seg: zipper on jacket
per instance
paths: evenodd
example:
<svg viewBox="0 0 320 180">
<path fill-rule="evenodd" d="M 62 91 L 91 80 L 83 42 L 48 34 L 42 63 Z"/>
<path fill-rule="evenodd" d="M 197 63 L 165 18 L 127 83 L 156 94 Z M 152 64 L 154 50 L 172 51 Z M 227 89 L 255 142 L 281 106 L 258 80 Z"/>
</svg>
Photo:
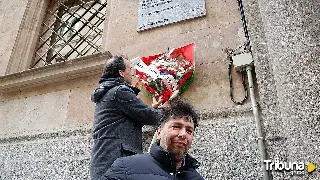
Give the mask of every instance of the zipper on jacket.
<svg viewBox="0 0 320 180">
<path fill-rule="evenodd" d="M 171 177 L 172 180 L 176 180 L 176 173 L 170 173 Z"/>
<path fill-rule="evenodd" d="M 170 173 L 171 176 L 172 174 L 173 180 L 175 180 L 177 179 L 177 175 L 181 173 L 181 171 L 177 171 L 174 173 Z"/>
</svg>

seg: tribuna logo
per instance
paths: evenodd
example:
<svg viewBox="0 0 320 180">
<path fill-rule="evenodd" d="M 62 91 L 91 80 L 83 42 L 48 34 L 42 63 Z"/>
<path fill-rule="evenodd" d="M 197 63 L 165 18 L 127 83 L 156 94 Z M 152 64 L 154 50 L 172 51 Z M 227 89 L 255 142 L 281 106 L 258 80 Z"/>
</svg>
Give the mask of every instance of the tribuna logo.
<svg viewBox="0 0 320 180">
<path fill-rule="evenodd" d="M 278 171 L 303 171 L 305 168 L 305 163 L 301 162 L 283 162 L 276 158 L 274 161 L 270 160 L 264 160 L 264 162 L 266 165 L 266 170 L 271 171 L 273 170 Z"/>
</svg>

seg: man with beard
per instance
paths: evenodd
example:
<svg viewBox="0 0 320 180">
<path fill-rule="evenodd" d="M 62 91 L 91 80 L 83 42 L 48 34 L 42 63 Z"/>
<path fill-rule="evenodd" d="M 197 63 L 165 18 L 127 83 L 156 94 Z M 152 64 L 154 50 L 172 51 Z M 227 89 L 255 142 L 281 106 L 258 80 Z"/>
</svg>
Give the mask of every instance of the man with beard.
<svg viewBox="0 0 320 180">
<path fill-rule="evenodd" d="M 104 174 L 102 179 L 113 180 L 113 179 L 120 180 L 163 180 L 167 179 L 186 180 L 201 180 L 205 179 L 196 171 L 200 164 L 187 153 L 191 146 L 193 141 L 195 128 L 198 123 L 198 117 L 192 106 L 184 100 L 180 99 L 176 99 L 170 102 L 171 107 L 165 110 L 165 119 L 157 130 L 157 142 L 152 145 L 150 153 L 131 156 L 130 157 L 118 158 L 113 164 L 109 170 Z"/>
</svg>

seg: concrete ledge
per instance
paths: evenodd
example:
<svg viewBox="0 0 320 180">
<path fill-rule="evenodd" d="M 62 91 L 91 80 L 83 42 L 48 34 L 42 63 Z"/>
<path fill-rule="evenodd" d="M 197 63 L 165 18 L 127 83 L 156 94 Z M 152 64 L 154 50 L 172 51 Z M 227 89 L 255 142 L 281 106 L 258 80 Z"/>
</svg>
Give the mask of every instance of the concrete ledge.
<svg viewBox="0 0 320 180">
<path fill-rule="evenodd" d="M 38 85 L 49 84 L 49 83 L 58 82 L 81 77 L 87 75 L 95 74 L 101 71 L 106 60 L 111 57 L 111 53 L 107 51 L 103 53 L 91 55 L 79 58 L 73 59 L 63 62 L 61 62 L 47 66 L 31 69 L 3 76 L 0 77 L 0 92 L 4 92 L 15 91 L 21 88 L 34 87 Z"/>
<path fill-rule="evenodd" d="M 92 129 L 88 127 L 83 128 L 75 129 L 64 130 L 52 132 L 48 132 L 44 133 L 34 134 L 19 136 L 20 135 L 13 136 L 13 135 L 6 137 L 0 137 L 0 145 L 2 144 L 6 144 L 23 142 L 41 140 L 45 140 L 59 138 L 69 138 L 73 136 L 91 136 L 91 133 Z"/>
<path fill-rule="evenodd" d="M 222 109 L 210 110 L 207 109 L 201 110 L 198 112 L 200 120 L 200 123 L 205 122 L 209 119 L 214 119 L 212 120 L 221 119 L 234 117 L 243 116 L 251 116 L 253 117 L 252 107 L 251 103 L 246 103 L 248 104 L 240 105 L 235 105 L 231 107 Z"/>
<path fill-rule="evenodd" d="M 67 129 L 56 131 L 46 132 L 26 135 L 12 134 L 5 136 L 0 136 L 0 144 L 14 143 L 25 141 L 32 141 L 41 139 L 43 140 L 55 138 L 67 138 L 73 136 L 82 136 L 91 135 L 92 128 L 88 126 L 89 127 L 83 127 L 75 129 Z M 198 112 L 200 118 L 199 125 L 207 125 L 213 122 L 210 121 L 216 121 L 220 122 L 224 119 L 236 118 L 241 117 L 253 117 L 251 107 L 251 103 L 246 105 L 241 106 L 234 108 L 226 109 L 218 111 L 214 111 L 204 110 Z M 142 130 L 144 134 L 149 134 L 153 135 L 154 131 L 155 131 L 155 127 L 147 125 L 143 126 Z"/>
</svg>

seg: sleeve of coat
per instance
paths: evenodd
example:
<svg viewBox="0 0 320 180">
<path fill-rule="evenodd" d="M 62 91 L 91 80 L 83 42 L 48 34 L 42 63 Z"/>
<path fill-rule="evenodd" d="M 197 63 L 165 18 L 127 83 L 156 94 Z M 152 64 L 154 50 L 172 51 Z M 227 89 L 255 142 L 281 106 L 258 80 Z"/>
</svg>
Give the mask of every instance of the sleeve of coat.
<svg viewBox="0 0 320 180">
<path fill-rule="evenodd" d="M 114 161 L 114 162 L 104 175 L 102 176 L 101 180 L 125 180 L 127 179 L 126 174 L 126 170 L 127 168 L 124 162 L 123 158 L 119 158 Z"/>
<path fill-rule="evenodd" d="M 127 116 L 144 125 L 158 125 L 163 114 L 163 109 L 159 108 L 160 109 L 155 109 L 150 106 L 147 105 L 140 99 L 128 88 L 124 88 L 122 87 L 117 89 L 116 94 L 117 103 L 122 112 L 127 115 Z"/>
</svg>

